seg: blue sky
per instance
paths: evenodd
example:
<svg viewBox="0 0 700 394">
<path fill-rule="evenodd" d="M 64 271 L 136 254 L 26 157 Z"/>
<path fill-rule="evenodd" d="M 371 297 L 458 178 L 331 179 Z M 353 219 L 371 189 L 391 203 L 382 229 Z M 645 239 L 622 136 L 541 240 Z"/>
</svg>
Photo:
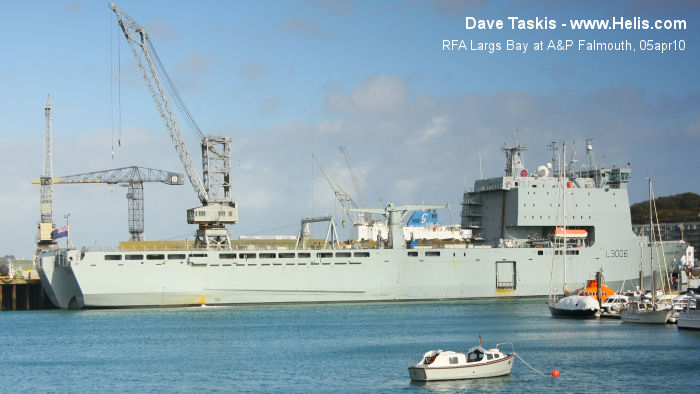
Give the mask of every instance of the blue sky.
<svg viewBox="0 0 700 394">
<path fill-rule="evenodd" d="M 531 169 L 552 159 L 544 147 L 551 141 L 575 140 L 582 159 L 584 139 L 593 138 L 597 163 L 632 164 L 631 202 L 646 199 L 645 176 L 654 175 L 657 196 L 700 191 L 697 150 L 700 145 L 699 41 L 700 5 L 692 1 L 623 1 L 611 3 L 583 1 L 405 1 L 200 1 L 121 1 L 116 4 L 149 31 L 154 47 L 203 131 L 233 137 L 234 195 L 241 205 L 240 224 L 230 229 L 235 234 L 295 233 L 299 217 L 339 212 L 329 188 L 310 158 L 314 152 L 345 190 L 353 189 L 338 145 L 346 145 L 356 165 L 366 202 L 373 206 L 381 201 L 451 203 L 453 210 L 440 214 L 443 222 L 459 223 L 459 205 L 465 186 L 471 187 L 479 172 L 479 152 L 486 177 L 502 175 L 505 162 L 498 148 L 519 130 L 519 140 L 529 146 L 524 163 Z M 39 188 L 29 185 L 42 171 L 43 106 L 48 93 L 54 99 L 54 175 L 62 175 L 134 165 L 183 172 L 112 11 L 101 1 L 29 1 L 4 3 L 0 35 L 4 55 L 0 64 L 0 149 L 3 183 L 0 204 L 9 208 L 3 217 L 0 252 L 28 257 L 33 251 L 39 208 Z M 125 189 L 103 186 L 55 186 L 56 221 L 70 211 L 74 244 L 109 246 L 127 238 Z M 564 29 L 538 31 L 476 31 L 463 28 L 466 16 L 507 21 L 506 17 L 568 19 L 613 17 L 687 20 L 686 31 L 571 31 Z M 189 238 L 195 230 L 185 223 L 184 210 L 198 203 L 190 186 L 153 185 L 146 185 L 146 239 Z M 443 39 L 486 42 L 567 40 L 631 41 L 637 52 L 597 52 L 458 53 L 442 51 Z M 685 50 L 665 53 L 639 51 L 639 40 L 685 41 Z M 183 130 L 198 161 L 198 140 L 187 130 Z"/>
</svg>

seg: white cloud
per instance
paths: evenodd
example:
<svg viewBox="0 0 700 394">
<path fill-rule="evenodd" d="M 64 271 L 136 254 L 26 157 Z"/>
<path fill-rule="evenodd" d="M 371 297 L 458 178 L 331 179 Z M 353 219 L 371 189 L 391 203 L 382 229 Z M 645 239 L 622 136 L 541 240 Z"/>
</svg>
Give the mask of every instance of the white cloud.
<svg viewBox="0 0 700 394">
<path fill-rule="evenodd" d="M 339 89 L 334 89 L 326 98 L 325 106 L 327 111 L 334 114 L 357 113 L 380 116 L 395 113 L 404 104 L 408 97 L 409 90 L 408 86 L 394 75 L 384 74 L 380 74 L 368 78 L 363 81 L 349 93 L 343 91 Z"/>
</svg>

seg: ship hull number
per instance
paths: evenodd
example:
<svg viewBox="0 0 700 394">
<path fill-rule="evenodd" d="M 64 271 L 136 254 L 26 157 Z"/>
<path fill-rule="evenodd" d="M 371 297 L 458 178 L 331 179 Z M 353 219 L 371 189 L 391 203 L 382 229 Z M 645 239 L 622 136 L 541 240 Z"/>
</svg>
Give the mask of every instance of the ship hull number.
<svg viewBox="0 0 700 394">
<path fill-rule="evenodd" d="M 628 256 L 628 250 L 618 250 L 614 249 L 612 250 L 607 250 L 606 253 L 606 257 L 611 258 L 627 258 Z"/>
</svg>

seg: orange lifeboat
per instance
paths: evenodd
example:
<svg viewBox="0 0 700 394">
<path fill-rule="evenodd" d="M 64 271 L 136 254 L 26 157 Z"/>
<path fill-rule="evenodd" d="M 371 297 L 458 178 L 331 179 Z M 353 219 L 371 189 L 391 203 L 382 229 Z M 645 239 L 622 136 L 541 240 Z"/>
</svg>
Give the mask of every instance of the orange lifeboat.
<svg viewBox="0 0 700 394">
<path fill-rule="evenodd" d="M 588 280 L 586 286 L 579 293 L 580 296 L 590 296 L 597 299 L 597 291 L 598 289 L 596 280 Z M 616 293 L 603 282 L 601 282 L 601 303 L 605 301 L 608 297 Z"/>
<path fill-rule="evenodd" d="M 552 230 L 552 234 L 557 238 L 565 238 L 563 237 L 574 239 L 578 239 L 587 238 L 588 234 L 586 230 L 580 229 L 574 229 L 568 228 L 564 229 L 563 227 L 557 227 Z"/>
</svg>

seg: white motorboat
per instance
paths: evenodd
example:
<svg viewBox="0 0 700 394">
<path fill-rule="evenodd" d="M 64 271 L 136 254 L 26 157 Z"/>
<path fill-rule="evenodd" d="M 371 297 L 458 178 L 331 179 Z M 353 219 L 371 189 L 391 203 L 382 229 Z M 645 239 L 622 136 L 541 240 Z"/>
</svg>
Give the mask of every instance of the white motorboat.
<svg viewBox="0 0 700 394">
<path fill-rule="evenodd" d="M 630 301 L 628 296 L 620 294 L 613 294 L 606 299 L 602 304 L 601 307 L 605 312 L 612 313 L 619 313 L 622 309 L 626 308 Z"/>
<path fill-rule="evenodd" d="M 622 322 L 629 323 L 654 324 L 665 324 L 669 319 L 673 311 L 672 309 L 661 309 L 654 305 L 654 304 L 641 301 L 633 302 L 625 309 L 621 313 L 621 318 Z"/>
<path fill-rule="evenodd" d="M 510 375 L 516 353 L 503 353 L 498 348 L 486 349 L 480 345 L 470 348 L 467 354 L 452 351 L 436 350 L 426 352 L 423 356 L 421 362 L 408 368 L 411 381 L 427 381 L 473 379 Z"/>
<path fill-rule="evenodd" d="M 693 299 L 687 301 L 686 308 L 678 314 L 677 323 L 679 329 L 691 329 L 700 330 L 700 311 L 696 310 L 697 302 L 700 297 L 697 296 Z"/>
</svg>

